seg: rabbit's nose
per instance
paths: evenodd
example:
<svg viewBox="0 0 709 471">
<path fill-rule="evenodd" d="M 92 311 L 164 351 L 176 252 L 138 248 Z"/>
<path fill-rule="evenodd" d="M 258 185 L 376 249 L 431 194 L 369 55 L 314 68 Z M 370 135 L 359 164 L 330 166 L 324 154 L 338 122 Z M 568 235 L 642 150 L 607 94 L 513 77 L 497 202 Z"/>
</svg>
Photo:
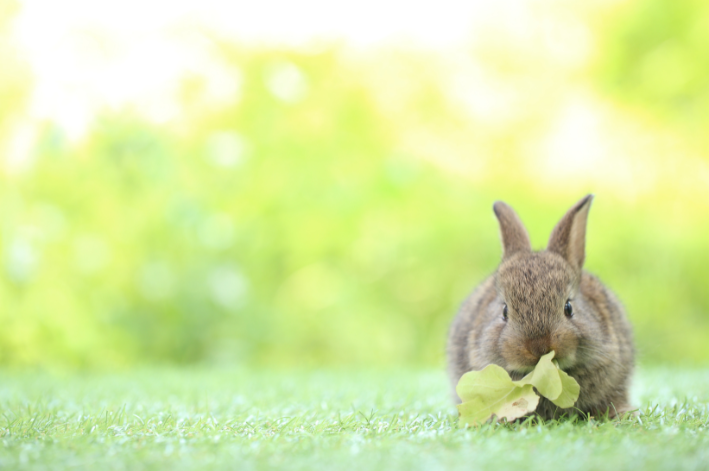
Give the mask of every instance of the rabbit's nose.
<svg viewBox="0 0 709 471">
<path fill-rule="evenodd" d="M 531 355 L 532 355 L 538 360 L 542 356 L 548 353 L 552 350 L 551 339 L 547 336 L 539 338 L 531 339 L 525 339 L 525 347 Z"/>
</svg>

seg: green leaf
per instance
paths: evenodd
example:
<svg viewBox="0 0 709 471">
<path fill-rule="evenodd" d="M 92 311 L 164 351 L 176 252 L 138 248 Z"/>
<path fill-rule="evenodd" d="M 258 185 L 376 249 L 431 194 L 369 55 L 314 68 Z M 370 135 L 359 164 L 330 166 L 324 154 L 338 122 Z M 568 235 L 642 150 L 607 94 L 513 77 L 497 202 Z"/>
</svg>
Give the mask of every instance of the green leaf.
<svg viewBox="0 0 709 471">
<path fill-rule="evenodd" d="M 562 392 L 562 382 L 559 376 L 559 369 L 552 362 L 555 352 L 551 352 L 542 356 L 533 371 L 519 381 L 513 383 L 520 386 L 528 384 L 533 385 L 540 394 L 550 399 L 559 397 Z"/>
<path fill-rule="evenodd" d="M 513 386 L 504 397 L 497 398 L 490 396 L 485 399 L 480 397 L 476 397 L 472 400 L 458 405 L 461 425 L 465 424 L 476 425 L 483 423 L 495 416 L 498 421 L 504 418 L 511 421 L 521 417 L 535 410 L 539 401 L 539 396 L 535 394 L 531 385 L 527 385 L 522 387 Z"/>
<path fill-rule="evenodd" d="M 562 393 L 555 399 L 549 398 L 554 404 L 561 408 L 569 408 L 573 406 L 578 399 L 580 391 L 580 387 L 577 381 L 557 366 L 557 370 L 562 384 Z"/>
<path fill-rule="evenodd" d="M 555 354 L 553 351 L 541 357 L 533 371 L 519 381 L 512 381 L 507 371 L 497 365 L 492 364 L 479 371 L 471 371 L 462 376 L 456 388 L 456 392 L 463 402 L 458 407 L 461 425 L 465 424 L 476 425 L 484 422 L 495 416 L 499 421 L 503 418 L 512 421 L 535 410 L 539 402 L 539 396 L 534 392 L 534 388 L 560 408 L 571 408 L 579 397 L 580 388 L 576 380 L 559 368 L 557 363 L 552 361 Z"/>
<path fill-rule="evenodd" d="M 519 386 L 514 384 L 505 370 L 497 365 L 492 364 L 479 371 L 472 371 L 465 374 L 458 383 L 456 391 L 464 402 L 458 406 L 460 417 L 460 424 L 476 425 L 489 420 L 492 416 L 496 416 L 498 420 L 505 418 L 509 421 L 519 418 L 536 409 L 540 398 L 534 393 L 532 385 L 525 385 Z"/>
<path fill-rule="evenodd" d="M 521 380 L 513 382 L 518 385 L 532 384 L 541 395 L 547 398 L 553 403 L 559 407 L 566 408 L 572 407 L 578 398 L 580 391 L 580 387 L 576 380 L 571 377 L 565 372 L 559 368 L 557 362 L 552 362 L 555 352 L 553 351 L 541 357 L 538 363 L 533 371 Z"/>
<path fill-rule="evenodd" d="M 529 413 L 534 411 L 538 405 L 540 398 L 534 391 L 532 385 L 528 385 L 515 389 L 507 398 L 502 405 L 498 406 L 494 413 L 498 420 L 505 418 L 509 421 L 522 417 Z"/>
<path fill-rule="evenodd" d="M 508 374 L 502 367 L 494 364 L 490 364 L 483 369 L 478 371 L 470 371 L 462 376 L 456 388 L 457 395 L 465 402 L 480 395 L 502 395 L 515 387 Z"/>
</svg>

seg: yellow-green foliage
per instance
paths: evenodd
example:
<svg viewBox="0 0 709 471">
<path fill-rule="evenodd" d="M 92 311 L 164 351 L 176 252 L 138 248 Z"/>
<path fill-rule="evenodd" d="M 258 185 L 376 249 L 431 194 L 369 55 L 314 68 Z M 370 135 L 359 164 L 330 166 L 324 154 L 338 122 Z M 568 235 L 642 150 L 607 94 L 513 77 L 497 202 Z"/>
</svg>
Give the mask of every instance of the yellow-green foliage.
<svg viewBox="0 0 709 471">
<path fill-rule="evenodd" d="M 534 390 L 561 409 L 570 409 L 579 398 L 580 386 L 576 380 L 558 367 L 557 362 L 551 362 L 556 352 L 552 351 L 541 357 L 532 371 L 519 381 L 513 381 L 505 369 L 493 363 L 480 370 L 467 372 L 463 375 L 456 386 L 456 392 L 462 403 L 457 406 L 460 418 L 459 424 L 480 425 L 494 416 L 498 422 L 503 419 L 513 421 L 535 411 L 539 402 L 539 397 Z"/>
<path fill-rule="evenodd" d="M 709 57 L 706 53 L 706 48 L 709 43 L 709 4 L 701 0 L 644 0 L 626 3 L 604 30 L 603 53 L 599 61 L 599 75 L 604 86 L 619 100 L 634 104 L 653 111 L 662 119 L 667 119 L 706 143 L 706 128 L 709 123 Z"/>
<path fill-rule="evenodd" d="M 492 209 L 494 199 L 504 199 L 515 207 L 529 227 L 535 247 L 542 248 L 553 225 L 568 206 L 590 190 L 597 194 L 589 221 L 587 268 L 600 276 L 624 301 L 635 327 L 640 361 L 709 361 L 707 266 L 709 231 L 705 159 L 688 150 L 668 160 L 660 153 L 630 153 L 620 166 L 581 166 L 557 162 L 557 174 L 529 151 L 535 130 L 543 126 L 557 90 L 544 90 L 534 108 L 521 109 L 503 125 L 481 118 L 469 122 L 450 96 L 445 74 L 432 66 L 427 55 L 412 52 L 357 59 L 338 47 L 311 52 L 247 49 L 221 43 L 219 53 L 241 83 L 241 101 L 216 107 L 203 105 L 204 84 L 198 79 L 183 82 L 181 118 L 167 125 L 149 124 L 136 109 L 106 111 L 93 123 L 86 138 L 75 142 L 51 122 L 43 124 L 31 150 L 32 164 L 26 171 L 0 171 L 0 365 L 122 366 L 156 362 L 216 362 L 279 365 L 336 364 L 441 364 L 447 327 L 459 303 L 473 286 L 495 269 L 501 253 Z M 303 79 L 296 96 L 280 96 L 269 81 L 284 70 Z M 0 108 L 4 122 L 23 114 L 20 104 Z"/>
</svg>

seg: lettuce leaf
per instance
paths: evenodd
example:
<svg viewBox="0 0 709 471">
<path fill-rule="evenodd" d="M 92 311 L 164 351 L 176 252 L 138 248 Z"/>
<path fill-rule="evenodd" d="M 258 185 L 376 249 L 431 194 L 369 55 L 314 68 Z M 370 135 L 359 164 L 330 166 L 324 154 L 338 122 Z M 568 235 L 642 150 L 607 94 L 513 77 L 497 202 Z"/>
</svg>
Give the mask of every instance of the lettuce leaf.
<svg viewBox="0 0 709 471">
<path fill-rule="evenodd" d="M 479 371 L 471 371 L 462 376 L 456 388 L 456 392 L 463 402 L 458 407 L 461 424 L 477 425 L 485 422 L 494 417 L 511 421 L 524 416 L 536 410 L 540 399 L 536 392 L 547 398 L 560 408 L 568 408 L 573 406 L 579 396 L 580 388 L 576 380 L 559 368 L 557 363 L 552 361 L 555 353 L 553 351 L 541 357 L 533 371 L 519 381 L 512 381 L 506 370 L 499 366 L 492 364 Z"/>
</svg>

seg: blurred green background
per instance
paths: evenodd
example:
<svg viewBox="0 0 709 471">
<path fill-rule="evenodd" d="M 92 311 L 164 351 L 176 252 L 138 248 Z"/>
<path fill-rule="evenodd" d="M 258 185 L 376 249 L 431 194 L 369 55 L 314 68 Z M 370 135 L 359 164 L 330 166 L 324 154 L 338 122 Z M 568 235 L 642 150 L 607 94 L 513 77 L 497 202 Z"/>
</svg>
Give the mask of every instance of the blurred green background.
<svg viewBox="0 0 709 471">
<path fill-rule="evenodd" d="M 661 0 L 598 3 L 536 2 L 512 23 L 505 11 L 491 11 L 485 28 L 473 31 L 466 42 L 438 49 L 397 42 L 358 47 L 334 39 L 308 48 L 239 42 L 202 28 L 193 30 L 230 93 L 214 98 L 214 81 L 203 67 L 169 77 L 171 115 L 156 118 L 140 100 L 107 103 L 76 86 L 55 115 L 41 112 L 46 86 L 62 78 L 42 75 L 17 37 L 26 5 L 0 0 L 0 365 L 117 369 L 146 364 L 224 364 L 277 367 L 339 365 L 344 366 L 443 365 L 447 326 L 467 292 L 496 268 L 501 252 L 491 203 L 502 198 L 518 210 L 539 249 L 564 211 L 589 191 L 596 194 L 589 224 L 586 268 L 600 276 L 623 300 L 635 327 L 640 362 L 709 364 L 709 158 L 705 130 L 709 120 L 709 8 L 705 2 Z M 97 30 L 82 33 L 103 55 L 112 49 Z M 77 96 L 93 102 L 84 120 L 70 118 L 84 106 Z M 125 77 L 140 84 L 150 73 L 136 69 Z M 113 59 L 101 56 L 99 70 Z"/>
</svg>

